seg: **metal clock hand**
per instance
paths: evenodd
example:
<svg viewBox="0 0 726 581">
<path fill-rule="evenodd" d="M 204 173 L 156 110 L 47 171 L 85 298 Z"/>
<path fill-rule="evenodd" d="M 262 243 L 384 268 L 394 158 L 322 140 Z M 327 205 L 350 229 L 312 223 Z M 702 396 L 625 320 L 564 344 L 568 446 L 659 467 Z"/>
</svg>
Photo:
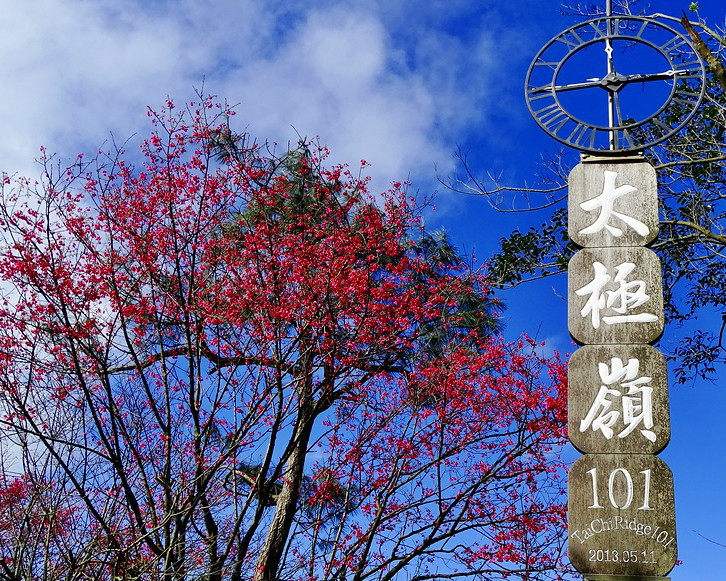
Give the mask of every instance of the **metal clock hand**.
<svg viewBox="0 0 726 581">
<path fill-rule="evenodd" d="M 683 70 L 670 70 L 659 73 L 647 74 L 635 74 L 624 77 L 624 82 L 628 83 L 633 82 L 664 80 L 668 80 L 679 77 L 694 78 L 700 74 L 699 69 L 685 69 Z"/>
<path fill-rule="evenodd" d="M 529 92 L 530 95 L 534 95 L 548 93 L 554 90 L 556 92 L 563 92 L 588 88 L 600 87 L 602 79 L 589 79 L 584 82 L 561 85 L 547 85 L 540 87 L 532 88 Z"/>
<path fill-rule="evenodd" d="M 670 70 L 659 73 L 645 74 L 636 74 L 624 76 L 617 73 L 611 73 L 600 79 L 596 78 L 587 79 L 587 81 L 554 86 L 550 85 L 533 88 L 528 92 L 532 95 L 547 93 L 552 91 L 561 92 L 590 88 L 599 87 L 612 92 L 617 92 L 629 83 L 640 82 L 647 82 L 661 80 L 670 80 L 679 77 L 694 77 L 698 75 L 700 71 L 696 69 L 692 70 Z"/>
</svg>

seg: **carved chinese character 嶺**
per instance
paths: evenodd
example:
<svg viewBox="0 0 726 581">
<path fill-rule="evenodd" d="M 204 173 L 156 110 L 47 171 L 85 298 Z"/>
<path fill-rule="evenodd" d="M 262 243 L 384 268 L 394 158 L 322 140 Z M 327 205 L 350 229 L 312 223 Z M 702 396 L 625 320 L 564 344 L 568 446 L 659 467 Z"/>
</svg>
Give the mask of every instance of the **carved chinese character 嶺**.
<svg viewBox="0 0 726 581">
<path fill-rule="evenodd" d="M 605 438 L 610 439 L 614 436 L 614 427 L 620 419 L 625 427 L 617 434 L 619 438 L 625 438 L 641 425 L 640 433 L 651 442 L 655 442 L 656 436 L 653 430 L 653 411 L 651 377 L 638 377 L 639 359 L 629 359 L 625 366 L 620 358 L 611 358 L 610 369 L 606 363 L 599 363 L 598 369 L 602 384 L 598 393 L 587 415 L 580 423 L 580 432 L 588 430 L 601 431 Z M 607 387 L 617 383 L 626 391 Z M 619 403 L 619 410 L 615 407 Z"/>
</svg>

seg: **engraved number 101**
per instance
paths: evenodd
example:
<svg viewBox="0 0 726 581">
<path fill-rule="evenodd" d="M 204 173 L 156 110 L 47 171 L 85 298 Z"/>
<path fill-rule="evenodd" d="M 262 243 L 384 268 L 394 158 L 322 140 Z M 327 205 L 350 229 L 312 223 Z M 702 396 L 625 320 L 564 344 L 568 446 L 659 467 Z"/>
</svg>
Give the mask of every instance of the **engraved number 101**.
<svg viewBox="0 0 726 581">
<path fill-rule="evenodd" d="M 608 480 L 608 494 L 611 505 L 617 509 L 626 509 L 632 504 L 634 496 L 634 486 L 633 479 L 629 471 L 624 468 L 617 468 L 610 473 Z M 652 470 L 648 469 L 638 473 L 644 475 L 643 494 L 643 504 L 637 510 L 654 510 L 649 504 L 651 472 Z M 599 503 L 597 476 L 597 469 L 594 468 L 586 472 L 591 475 L 593 488 L 593 504 L 587 508 L 596 509 L 605 508 Z M 615 484 L 618 479 L 624 479 L 626 490 L 624 499 L 615 499 Z M 621 504 L 617 500 L 622 500 Z"/>
</svg>

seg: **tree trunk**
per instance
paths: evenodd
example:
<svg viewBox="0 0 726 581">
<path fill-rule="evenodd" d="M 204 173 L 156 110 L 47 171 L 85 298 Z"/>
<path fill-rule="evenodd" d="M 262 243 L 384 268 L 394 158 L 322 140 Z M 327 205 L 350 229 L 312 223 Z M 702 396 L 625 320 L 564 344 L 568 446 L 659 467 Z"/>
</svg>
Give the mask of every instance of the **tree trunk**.
<svg viewBox="0 0 726 581">
<path fill-rule="evenodd" d="M 307 450 L 316 414 L 313 409 L 314 405 L 311 401 L 306 407 L 302 401 L 295 429 L 293 449 L 286 464 L 282 488 L 278 496 L 274 515 L 255 568 L 254 581 L 272 581 L 277 579 L 282 557 L 297 507 Z"/>
<path fill-rule="evenodd" d="M 687 16 L 684 11 L 681 21 L 682 26 L 685 28 L 694 44 L 696 49 L 701 57 L 707 64 L 711 72 L 724 91 L 726 91 L 726 70 L 721 62 L 712 52 L 708 47 L 699 34 L 691 24 Z"/>
</svg>

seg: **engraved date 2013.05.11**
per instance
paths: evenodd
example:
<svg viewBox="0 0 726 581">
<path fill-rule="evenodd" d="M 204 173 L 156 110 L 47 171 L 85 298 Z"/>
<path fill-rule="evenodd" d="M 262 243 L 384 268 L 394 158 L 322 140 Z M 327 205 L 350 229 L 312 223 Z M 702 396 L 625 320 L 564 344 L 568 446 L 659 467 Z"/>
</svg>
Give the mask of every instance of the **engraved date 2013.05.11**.
<svg viewBox="0 0 726 581">
<path fill-rule="evenodd" d="M 622 550 L 606 549 L 588 549 L 589 562 L 612 562 L 656 564 L 655 551 Z"/>
</svg>

